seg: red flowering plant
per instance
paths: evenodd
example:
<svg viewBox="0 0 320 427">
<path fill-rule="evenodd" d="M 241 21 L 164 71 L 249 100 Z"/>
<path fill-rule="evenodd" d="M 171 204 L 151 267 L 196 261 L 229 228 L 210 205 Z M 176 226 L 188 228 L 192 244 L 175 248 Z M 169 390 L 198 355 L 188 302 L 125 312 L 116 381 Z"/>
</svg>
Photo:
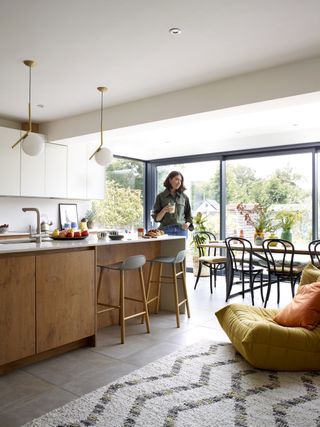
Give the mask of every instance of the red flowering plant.
<svg viewBox="0 0 320 427">
<path fill-rule="evenodd" d="M 244 216 L 244 219 L 247 225 L 255 227 L 256 232 L 273 231 L 271 214 L 268 210 L 268 207 L 262 205 L 258 203 L 254 203 L 252 207 L 249 207 L 241 201 L 236 207 L 237 211 Z"/>
</svg>

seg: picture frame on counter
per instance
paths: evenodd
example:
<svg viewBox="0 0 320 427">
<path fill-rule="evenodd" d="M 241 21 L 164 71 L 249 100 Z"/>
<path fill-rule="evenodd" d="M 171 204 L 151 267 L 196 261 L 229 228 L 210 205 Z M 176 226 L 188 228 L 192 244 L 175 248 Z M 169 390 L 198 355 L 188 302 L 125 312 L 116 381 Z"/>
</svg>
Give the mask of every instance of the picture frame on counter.
<svg viewBox="0 0 320 427">
<path fill-rule="evenodd" d="M 59 203 L 59 213 L 60 227 L 61 229 L 68 228 L 78 228 L 78 215 L 77 204 L 69 204 Z"/>
</svg>

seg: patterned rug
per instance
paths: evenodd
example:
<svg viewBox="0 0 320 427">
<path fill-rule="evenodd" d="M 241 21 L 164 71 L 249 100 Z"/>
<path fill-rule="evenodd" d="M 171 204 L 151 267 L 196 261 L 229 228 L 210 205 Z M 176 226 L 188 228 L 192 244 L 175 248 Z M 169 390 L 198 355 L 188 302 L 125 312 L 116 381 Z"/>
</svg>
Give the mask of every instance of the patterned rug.
<svg viewBox="0 0 320 427">
<path fill-rule="evenodd" d="M 162 358 L 108 385 L 94 391 L 25 425 L 29 427 L 44 427 L 123 426 L 127 427 L 138 426 L 186 427 L 203 426 L 255 426 L 259 427 L 282 426 L 320 426 L 320 372 L 286 372 L 264 371 L 253 368 L 235 351 L 231 344 L 221 343 L 201 343 Z"/>
</svg>

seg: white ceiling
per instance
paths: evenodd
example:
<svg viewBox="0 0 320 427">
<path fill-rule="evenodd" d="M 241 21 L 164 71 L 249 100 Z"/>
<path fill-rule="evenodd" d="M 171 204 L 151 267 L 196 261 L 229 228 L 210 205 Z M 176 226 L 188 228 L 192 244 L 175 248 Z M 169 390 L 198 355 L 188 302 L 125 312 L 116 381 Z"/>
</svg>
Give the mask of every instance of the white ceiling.
<svg viewBox="0 0 320 427">
<path fill-rule="evenodd" d="M 233 76 L 320 55 L 320 0 L 82 0 L 2 0 L 0 7 L 0 118 L 16 121 L 27 121 L 28 71 L 21 61 L 34 58 L 39 64 L 33 70 L 32 106 L 34 122 L 42 123 L 97 110 L 100 100 L 96 86 L 107 85 L 109 90 L 105 96 L 105 107 L 112 106 Z M 248 107 L 235 108 L 182 118 L 106 132 L 114 153 L 148 159 L 203 152 L 224 151 L 222 141 L 232 149 L 238 146 L 231 141 L 237 139 L 240 146 L 243 137 L 250 144 L 250 137 L 263 133 L 291 132 L 293 125 L 311 129 L 316 123 L 309 120 L 319 108 L 317 95 L 312 98 L 293 97 L 297 107 L 276 103 L 265 103 Z M 182 34 L 174 37 L 167 31 L 172 27 L 181 27 Z"/>
</svg>

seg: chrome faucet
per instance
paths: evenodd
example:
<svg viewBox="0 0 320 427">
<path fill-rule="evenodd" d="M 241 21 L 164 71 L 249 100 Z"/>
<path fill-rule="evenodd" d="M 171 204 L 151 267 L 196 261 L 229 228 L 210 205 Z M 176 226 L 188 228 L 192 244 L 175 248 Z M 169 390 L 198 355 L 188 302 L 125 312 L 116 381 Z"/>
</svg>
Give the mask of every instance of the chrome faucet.
<svg viewBox="0 0 320 427">
<path fill-rule="evenodd" d="M 36 212 L 37 218 L 37 230 L 36 235 L 32 236 L 36 238 L 36 243 L 41 243 L 41 234 L 40 217 L 40 213 L 38 209 L 36 208 L 22 208 L 22 210 L 23 212 L 32 211 Z"/>
</svg>

